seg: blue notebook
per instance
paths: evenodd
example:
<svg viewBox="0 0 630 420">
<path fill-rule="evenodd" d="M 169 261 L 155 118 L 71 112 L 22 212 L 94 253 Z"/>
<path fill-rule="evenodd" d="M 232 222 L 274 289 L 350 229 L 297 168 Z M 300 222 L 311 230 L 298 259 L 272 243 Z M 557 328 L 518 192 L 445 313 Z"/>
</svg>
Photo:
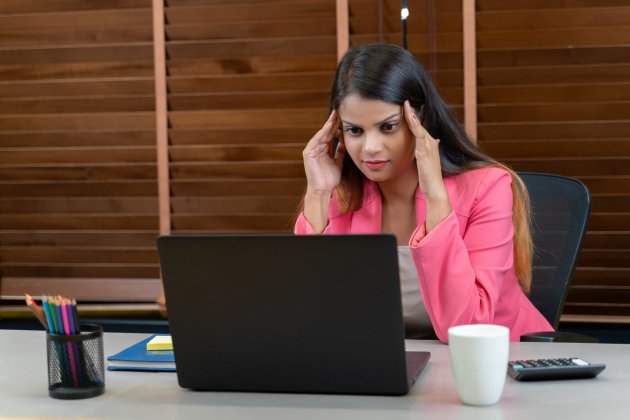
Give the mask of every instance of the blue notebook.
<svg viewBox="0 0 630 420">
<path fill-rule="evenodd" d="M 153 335 L 107 358 L 109 371 L 167 371 L 172 372 L 176 371 L 174 354 L 172 350 L 166 351 L 147 351 L 146 344 L 157 335 Z"/>
</svg>

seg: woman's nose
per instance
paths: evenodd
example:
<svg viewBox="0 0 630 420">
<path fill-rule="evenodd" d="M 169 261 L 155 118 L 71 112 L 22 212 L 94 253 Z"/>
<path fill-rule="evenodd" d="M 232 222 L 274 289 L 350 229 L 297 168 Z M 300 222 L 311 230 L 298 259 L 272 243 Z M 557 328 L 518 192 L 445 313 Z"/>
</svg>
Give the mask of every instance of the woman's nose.
<svg viewBox="0 0 630 420">
<path fill-rule="evenodd" d="M 379 152 L 382 148 L 382 140 L 381 136 L 377 133 L 369 134 L 366 134 L 366 139 L 364 145 L 364 150 L 369 153 L 374 153 Z"/>
</svg>

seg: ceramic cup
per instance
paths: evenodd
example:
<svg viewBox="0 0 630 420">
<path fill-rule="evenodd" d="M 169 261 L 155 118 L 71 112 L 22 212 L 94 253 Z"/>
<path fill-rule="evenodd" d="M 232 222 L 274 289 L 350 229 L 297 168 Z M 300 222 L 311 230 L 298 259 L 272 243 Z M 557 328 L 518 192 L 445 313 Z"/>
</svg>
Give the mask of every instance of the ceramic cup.
<svg viewBox="0 0 630 420">
<path fill-rule="evenodd" d="M 492 405 L 499 401 L 506 379 L 509 348 L 509 329 L 503 326 L 486 324 L 474 324 L 452 327 L 448 330 L 451 365 L 459 395 L 463 403 L 470 405 Z"/>
</svg>

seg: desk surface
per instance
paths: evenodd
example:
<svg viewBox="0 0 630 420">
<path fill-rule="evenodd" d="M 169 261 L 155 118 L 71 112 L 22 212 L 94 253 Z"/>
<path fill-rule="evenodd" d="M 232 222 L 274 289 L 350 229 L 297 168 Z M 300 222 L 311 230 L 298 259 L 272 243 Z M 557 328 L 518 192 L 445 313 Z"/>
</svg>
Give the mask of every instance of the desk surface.
<svg viewBox="0 0 630 420">
<path fill-rule="evenodd" d="M 630 345 L 608 344 L 511 343 L 510 359 L 577 356 L 589 361 L 606 363 L 608 368 L 595 379 L 521 383 L 508 378 L 501 400 L 497 405 L 489 407 L 471 407 L 460 404 L 450 369 L 448 347 L 434 341 L 407 341 L 407 349 L 431 351 L 431 359 L 409 395 L 401 397 L 205 392 L 196 392 L 178 388 L 176 373 L 106 372 L 106 392 L 101 396 L 83 400 L 56 400 L 47 396 L 46 344 L 44 331 L 0 330 L 0 417 L 86 418 L 105 419 L 250 419 L 385 419 L 389 420 L 418 418 L 503 420 L 568 418 L 572 420 L 600 418 L 613 419 L 630 419 Z M 106 357 L 148 336 L 143 334 L 106 333 L 104 343 Z"/>
</svg>

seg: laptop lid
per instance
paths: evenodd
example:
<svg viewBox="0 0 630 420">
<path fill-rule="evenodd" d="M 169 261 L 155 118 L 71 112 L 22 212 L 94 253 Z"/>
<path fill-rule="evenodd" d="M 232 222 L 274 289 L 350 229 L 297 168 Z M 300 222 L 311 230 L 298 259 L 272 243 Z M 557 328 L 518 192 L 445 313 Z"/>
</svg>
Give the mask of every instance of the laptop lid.
<svg viewBox="0 0 630 420">
<path fill-rule="evenodd" d="M 177 368 L 178 381 L 181 387 L 202 390 L 371 394 L 401 395 L 408 392 L 411 379 L 415 378 L 428 359 L 429 353 L 416 354 L 408 370 L 405 348 L 396 241 L 393 235 L 321 235 L 317 236 L 217 234 L 160 236 L 158 247 Z"/>
</svg>

